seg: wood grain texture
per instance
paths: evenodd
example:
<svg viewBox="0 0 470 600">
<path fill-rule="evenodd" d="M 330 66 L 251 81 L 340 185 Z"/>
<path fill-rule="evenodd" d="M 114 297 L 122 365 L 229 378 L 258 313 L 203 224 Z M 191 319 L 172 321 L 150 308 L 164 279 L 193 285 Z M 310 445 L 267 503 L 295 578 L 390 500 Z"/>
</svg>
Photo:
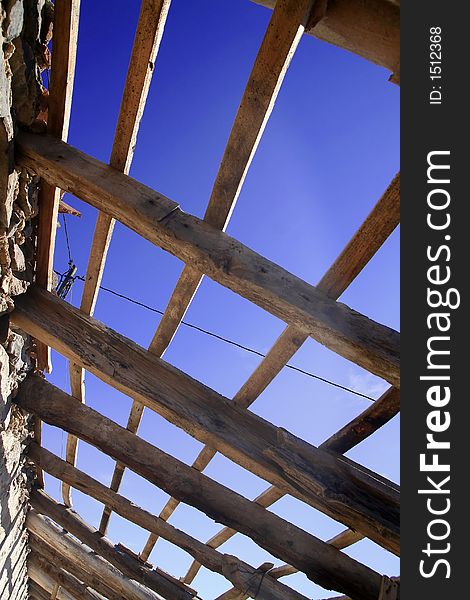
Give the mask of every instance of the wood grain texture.
<svg viewBox="0 0 470 600">
<path fill-rule="evenodd" d="M 47 545 L 52 547 L 58 555 L 65 557 L 67 563 L 75 563 L 81 572 L 87 573 L 103 582 L 105 587 L 112 590 L 115 596 L 125 598 L 129 600 L 159 600 L 158 595 L 124 576 L 121 572 L 99 556 L 88 549 L 73 538 L 54 525 L 42 515 L 32 509 L 28 512 L 27 521 L 28 530 Z M 85 579 L 79 578 L 88 585 L 89 577 Z"/>
<path fill-rule="evenodd" d="M 28 457 L 48 473 L 62 481 L 66 481 L 72 487 L 108 506 L 122 517 L 149 531 L 153 532 L 184 550 L 210 570 L 224 576 L 241 590 L 257 592 L 259 600 L 282 599 L 302 600 L 303 596 L 285 586 L 273 585 L 268 581 L 264 581 L 262 574 L 257 573 L 256 569 L 235 557 L 219 553 L 198 540 L 179 530 L 120 495 L 94 479 L 74 466 L 62 460 L 44 448 L 32 443 L 28 450 Z"/>
<path fill-rule="evenodd" d="M 135 398 L 200 441 L 208 444 L 235 462 L 288 493 L 308 503 L 331 517 L 360 532 L 393 552 L 399 552 L 399 495 L 391 484 L 385 483 L 347 459 L 319 450 L 280 428 L 274 426 L 252 413 L 238 409 L 227 399 L 168 364 L 50 293 L 33 286 L 19 299 L 11 318 L 18 327 L 51 345 L 57 351 L 125 394 Z"/>
<path fill-rule="evenodd" d="M 68 558 L 66 554 L 59 552 L 47 542 L 30 531 L 28 532 L 30 551 L 43 558 L 52 565 L 65 571 L 70 574 L 83 583 L 89 588 L 106 598 L 111 599 L 116 595 L 116 591 L 107 585 L 105 581 L 99 578 L 93 570 L 88 570 L 86 566 L 82 566 L 78 561 Z"/>
<path fill-rule="evenodd" d="M 327 543 L 340 550 L 350 546 L 363 538 L 364 537 L 350 530 L 346 530 L 344 531 L 328 541 Z M 286 564 L 270 569 L 267 573 L 266 579 L 272 579 L 277 580 L 284 577 L 297 573 L 298 569 Z M 234 587 L 223 594 L 219 596 L 218 600 L 246 600 L 251 597 L 249 594 Z"/>
<path fill-rule="evenodd" d="M 79 540 L 83 544 L 91 549 L 99 556 L 108 562 L 130 579 L 138 582 L 147 588 L 154 591 L 169 600 L 191 600 L 197 593 L 159 569 L 152 569 L 126 553 L 121 551 L 107 538 L 101 535 L 92 527 L 83 521 L 77 513 L 58 503 L 41 490 L 36 490 L 30 497 L 31 506 L 40 514 L 47 516 Z"/>
<path fill-rule="evenodd" d="M 35 171 L 120 221 L 147 239 L 203 272 L 216 281 L 288 323 L 297 327 L 330 349 L 399 387 L 399 333 L 373 321 L 342 304 L 332 300 L 325 294 L 206 223 L 180 210 L 178 205 L 150 189 L 64 143 L 49 137 L 25 133 L 18 137 L 17 148 L 19 162 Z"/>
<path fill-rule="evenodd" d="M 320 445 L 320 448 L 337 453 L 345 453 L 371 435 L 380 427 L 390 420 L 399 412 L 400 404 L 400 391 L 392 387 L 387 391 L 367 409 Z M 267 508 L 284 496 L 283 492 L 272 485 L 264 491 L 254 501 Z M 237 532 L 230 528 L 225 527 L 209 539 L 207 544 L 214 548 L 219 547 L 234 536 Z M 201 566 L 195 559 L 182 580 L 189 584 L 193 581 Z M 347 531 L 341 534 L 341 540 L 356 540 L 364 537 L 355 531 Z M 157 539 L 155 535 L 146 542 L 145 550 L 149 549 L 152 542 Z"/>
<path fill-rule="evenodd" d="M 28 559 L 28 573 L 30 577 L 45 589 L 50 592 L 50 598 L 52 598 L 53 585 L 60 586 L 55 597 L 59 600 L 66 600 L 66 598 L 74 598 L 78 600 L 103 600 L 104 597 L 94 591 L 89 589 L 85 584 L 69 573 L 57 567 L 36 553 L 31 553 Z M 66 591 L 67 595 L 62 592 Z"/>
<path fill-rule="evenodd" d="M 328 2 L 325 16 L 317 23 L 307 27 L 305 32 L 324 41 L 354 53 L 391 71 L 394 76 L 393 81 L 399 83 L 400 45 L 400 2 L 393 0 L 337 0 Z M 252 0 L 258 4 L 272 8 L 277 4 L 275 0 Z"/>
<path fill-rule="evenodd" d="M 128 173 L 132 162 L 139 128 L 149 90 L 156 59 L 163 34 L 171 0 L 143 0 L 142 2 L 126 79 L 110 160 L 110 166 L 124 173 Z M 81 309 L 87 314 L 93 314 L 95 308 L 109 247 L 114 229 L 114 219 L 99 211 L 96 224 L 85 277 L 81 303 Z M 77 373 L 78 366 L 70 363 L 70 379 L 72 395 L 81 402 L 85 402 L 84 373 Z M 72 436 L 67 437 L 67 460 L 73 465 L 76 461 L 78 440 Z M 71 491 L 67 485 L 62 486 L 62 495 L 66 506 L 72 506 Z"/>
<path fill-rule="evenodd" d="M 45 422 L 73 433 L 123 464 L 173 496 L 205 513 L 211 518 L 243 533 L 275 556 L 299 569 L 310 578 L 328 589 L 336 589 L 358 600 L 377 600 L 381 579 L 380 575 L 302 530 L 239 495 L 151 445 L 85 405 L 78 403 L 64 392 L 36 376 L 30 376 L 23 383 L 15 400 L 23 409 L 39 415 Z"/>
</svg>

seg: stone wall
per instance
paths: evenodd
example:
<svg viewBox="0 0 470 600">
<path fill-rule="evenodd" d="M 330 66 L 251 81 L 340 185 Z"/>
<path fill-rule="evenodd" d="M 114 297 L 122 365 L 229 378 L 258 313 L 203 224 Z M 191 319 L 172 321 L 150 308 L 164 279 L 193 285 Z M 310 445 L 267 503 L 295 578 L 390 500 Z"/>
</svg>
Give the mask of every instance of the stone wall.
<svg viewBox="0 0 470 600">
<path fill-rule="evenodd" d="M 27 540 L 24 523 L 27 506 L 29 474 L 24 467 L 23 451 L 25 442 L 30 433 L 30 427 L 25 417 L 11 402 L 19 383 L 32 367 L 32 342 L 28 336 L 10 327 L 8 314 L 13 310 L 15 296 L 25 292 L 33 279 L 34 267 L 36 219 L 38 210 L 38 179 L 23 169 L 16 168 L 14 161 L 14 137 L 19 125 L 34 130 L 43 128 L 47 106 L 47 93 L 41 83 L 41 70 L 48 65 L 49 56 L 47 45 L 51 34 L 52 4 L 43 0 L 2 0 L 0 6 L 0 33 L 3 53 L 0 62 L 0 600 L 19 600 L 28 597 L 26 568 Z"/>
</svg>

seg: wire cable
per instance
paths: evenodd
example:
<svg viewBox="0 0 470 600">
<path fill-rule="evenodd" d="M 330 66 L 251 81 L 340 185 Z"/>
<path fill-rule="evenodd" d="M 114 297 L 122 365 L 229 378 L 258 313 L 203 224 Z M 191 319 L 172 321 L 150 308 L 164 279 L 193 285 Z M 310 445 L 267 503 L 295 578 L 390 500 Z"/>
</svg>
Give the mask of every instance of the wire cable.
<svg viewBox="0 0 470 600">
<path fill-rule="evenodd" d="M 373 402 L 376 400 L 373 397 L 328 379 L 314 373 L 307 371 L 289 363 L 286 363 L 285 367 L 294 371 L 350 393 Z M 266 355 L 256 350 L 213 332 L 183 320 L 182 319 L 181 324 L 187 327 L 214 338 L 262 358 L 266 358 Z M 117 297 L 157 314 L 164 316 L 164 311 L 155 308 L 104 286 L 100 285 L 100 289 Z M 78 279 L 84 283 L 85 278 L 81 276 L 76 276 L 75 279 Z"/>
</svg>

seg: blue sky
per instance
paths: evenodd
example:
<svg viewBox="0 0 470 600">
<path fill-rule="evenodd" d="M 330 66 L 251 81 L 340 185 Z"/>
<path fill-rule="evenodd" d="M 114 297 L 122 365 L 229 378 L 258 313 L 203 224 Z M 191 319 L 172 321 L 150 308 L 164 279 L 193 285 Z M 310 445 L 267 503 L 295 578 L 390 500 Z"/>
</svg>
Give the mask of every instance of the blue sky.
<svg viewBox="0 0 470 600">
<path fill-rule="evenodd" d="M 304 35 L 290 67 L 226 232 L 315 285 L 374 205 L 399 168 L 399 91 L 381 67 Z M 180 203 L 184 210 L 202 217 L 241 96 L 271 13 L 247 0 L 173 0 L 160 49 L 130 175 Z M 104 161 L 108 162 L 139 9 L 139 1 L 82 2 L 76 75 L 69 143 Z M 300 374 L 285 369 L 252 406 L 252 411 L 317 445 L 367 407 L 368 401 Z M 102 284 L 156 308 L 164 309 L 182 268 L 182 263 L 117 223 Z M 186 320 L 265 353 L 270 348 L 286 324 L 210 280 L 205 278 L 186 316 Z M 190 329 L 181 327 L 164 359 L 228 397 L 233 396 L 259 363 L 259 358 Z M 399 239 L 396 231 L 340 300 L 376 320 L 399 330 Z M 293 364 L 377 398 L 387 385 L 309 339 L 292 360 Z M 101 291 L 94 316 L 146 348 L 152 337 L 160 317 Z M 397 417 L 382 430 L 347 455 L 398 482 L 399 423 Z M 190 464 L 202 445 L 147 409 L 139 432 L 144 438 Z M 97 211 L 70 196 L 64 199 L 84 213 L 81 219 L 67 218 L 71 249 L 80 274 L 85 273 Z M 271 509 L 325 540 L 344 527 L 296 500 L 285 497 Z M 87 373 L 86 396 L 89 405 L 125 426 L 132 401 Z M 268 484 L 219 455 L 205 473 L 252 499 Z M 127 470 L 121 492 L 158 515 L 168 496 Z M 382 573 L 398 573 L 398 560 L 371 542 L 362 541 L 347 552 Z M 181 506 L 170 521 L 204 541 L 221 528 L 195 509 Z M 109 485 L 114 462 L 87 444 L 80 443 L 78 466 Z M 150 561 L 178 577 L 184 574 L 192 558 L 159 539 Z M 140 552 L 148 535 L 113 514 L 108 537 Z M 238 535 L 221 548 L 257 566 L 270 557 L 244 536 Z M 193 584 L 203 598 L 214 598 L 229 587 L 223 578 L 202 569 Z M 74 491 L 74 508 L 97 527 L 103 506 Z M 299 574 L 283 580 L 312 599 L 332 596 Z M 69 390 L 66 360 L 54 353 L 52 383 Z M 44 445 L 63 456 L 66 435 L 45 425 Z M 56 268 L 62 272 L 68 266 L 63 226 L 57 233 Z M 78 306 L 83 286 L 77 280 L 70 299 Z M 58 482 L 47 477 L 47 491 L 59 499 Z"/>
</svg>

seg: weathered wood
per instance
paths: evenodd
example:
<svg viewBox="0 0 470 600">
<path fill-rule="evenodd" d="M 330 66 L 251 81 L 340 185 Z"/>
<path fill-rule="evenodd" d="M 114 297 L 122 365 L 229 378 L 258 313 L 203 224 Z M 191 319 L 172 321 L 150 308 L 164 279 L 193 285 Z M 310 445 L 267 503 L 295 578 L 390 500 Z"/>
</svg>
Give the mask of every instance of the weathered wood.
<svg viewBox="0 0 470 600">
<path fill-rule="evenodd" d="M 108 506 L 115 512 L 124 518 L 147 530 L 152 532 L 183 549 L 207 568 L 224 576 L 235 585 L 239 585 L 241 590 L 250 590 L 258 593 L 258 598 L 267 600 L 274 599 L 282 600 L 286 599 L 299 600 L 304 597 L 284 586 L 272 585 L 257 573 L 256 569 L 235 557 L 219 553 L 198 540 L 179 530 L 156 516 L 141 508 L 94 479 L 33 442 L 28 449 L 28 457 L 48 473 L 53 476 Z"/>
<path fill-rule="evenodd" d="M 342 454 L 368 437 L 378 429 L 393 418 L 400 411 L 400 391 L 392 387 L 387 390 L 384 394 L 364 411 L 332 436 L 323 444 L 319 447 Z"/>
<path fill-rule="evenodd" d="M 243 533 L 275 556 L 296 567 L 325 588 L 347 593 L 357 600 L 377 600 L 381 578 L 379 574 L 277 516 L 207 477 L 136 436 L 85 405 L 79 403 L 62 391 L 36 376 L 29 376 L 21 385 L 15 401 L 24 409 L 39 415 L 45 422 L 73 433 L 112 457 L 173 496 L 205 513 L 211 518 Z"/>
<path fill-rule="evenodd" d="M 229 458 L 288 493 L 293 495 L 348 526 L 359 531 L 393 552 L 399 552 L 399 495 L 393 488 L 367 473 L 358 465 L 348 460 L 317 449 L 282 429 L 276 427 L 252 413 L 238 409 L 225 398 L 181 372 L 57 297 L 32 285 L 28 293 L 17 299 L 16 310 L 10 315 L 14 323 L 30 334 L 43 340 L 62 354 L 127 395 L 135 398 L 204 443 L 209 444 Z M 31 380 L 40 387 L 39 380 Z"/>
<path fill-rule="evenodd" d="M 101 578 L 99 569 L 89 569 L 87 561 L 83 564 L 77 560 L 69 553 L 65 553 L 55 548 L 47 541 L 42 538 L 37 536 L 29 529 L 28 536 L 28 541 L 31 552 L 37 554 L 56 567 L 61 569 L 72 575 L 91 589 L 106 598 L 113 599 L 116 595 L 116 590 L 109 586 L 107 582 Z M 47 525 L 53 526 L 48 520 Z M 57 532 L 57 528 L 54 528 Z"/>
<path fill-rule="evenodd" d="M 80 0 L 58 0 L 54 6 L 54 34 L 52 42 L 51 68 L 48 103 L 48 117 L 47 130 L 50 135 L 62 140 L 67 140 L 71 107 L 75 68 L 80 4 Z M 40 195 L 40 207 L 38 223 L 38 243 L 36 259 L 36 280 L 39 285 L 50 291 L 53 284 L 53 262 L 56 234 L 56 228 L 61 191 L 52 184 L 42 181 Z M 37 347 L 37 358 L 39 368 L 51 372 L 51 366 L 49 349 L 40 342 Z"/>
<path fill-rule="evenodd" d="M 400 174 L 397 174 L 371 212 L 319 283 L 317 287 L 336 301 L 370 260 L 397 226 L 400 219 Z M 242 408 L 248 408 L 266 388 L 309 337 L 293 326 L 288 326 L 265 357 L 246 382 L 233 397 L 233 403 Z M 192 467 L 199 470 L 205 469 L 217 452 L 206 446 L 199 454 Z M 171 497 L 159 515 L 167 520 L 179 504 Z M 157 540 L 156 536 L 150 535 L 140 556 L 146 561 Z M 140 418 L 134 419 L 132 411 L 137 408 L 134 401 L 128 426 L 138 425 Z M 266 507 L 282 497 L 282 493 L 273 494 L 275 496 Z"/>
<path fill-rule="evenodd" d="M 34 600 L 53 600 L 54 584 L 55 586 L 54 580 L 45 572 L 40 570 L 36 564 L 32 566 L 28 566 L 29 590 L 29 594 L 28 598 L 32 598 Z M 59 588 L 59 589 L 55 597 L 58 600 L 80 600 L 68 592 Z M 31 560 L 31 555 L 28 560 L 28 564 Z"/>
<path fill-rule="evenodd" d="M 140 12 L 118 119 L 110 160 L 110 166 L 127 174 L 131 165 L 140 123 L 142 117 L 167 16 L 171 0 L 142 0 Z M 103 273 L 108 250 L 114 227 L 114 220 L 106 214 L 99 212 L 97 220 L 86 272 L 81 304 L 81 309 L 87 314 L 93 314 Z M 71 363 L 70 368 L 70 383 L 72 395 L 79 401 L 85 402 L 84 374 L 80 367 Z M 69 435 L 67 439 L 66 456 L 68 461 L 75 465 L 77 450 L 77 439 Z M 70 490 L 66 485 L 62 487 L 62 495 L 66 506 L 72 505 Z"/>
<path fill-rule="evenodd" d="M 333 452 L 345 453 L 375 432 L 379 428 L 396 415 L 399 410 L 400 395 L 398 390 L 392 387 L 388 390 L 376 401 L 362 413 L 320 445 L 322 449 Z M 254 501 L 267 508 L 284 496 L 283 492 L 272 485 L 264 491 Z M 233 529 L 225 527 L 208 540 L 207 544 L 214 548 L 218 548 L 237 533 Z M 190 584 L 198 572 L 201 566 L 197 561 L 193 561 L 183 579 L 186 583 Z M 344 539 L 356 540 L 362 537 L 354 531 L 344 532 Z M 144 549 L 145 552 L 151 549 L 156 536 L 150 536 Z"/>
<path fill-rule="evenodd" d="M 306 33 L 339 47 L 352 52 L 391 71 L 393 75 L 392 81 L 398 84 L 400 69 L 400 5 L 399 0 L 337 0 L 328 3 L 325 17 L 317 23 L 307 26 Z M 276 0 L 252 0 L 258 4 L 271 8 L 276 5 Z"/>
<path fill-rule="evenodd" d="M 30 501 L 31 505 L 37 512 L 50 518 L 90 548 L 129 578 L 156 592 L 169 600 L 191 600 L 197 593 L 159 569 L 151 569 L 143 563 L 118 549 L 110 540 L 100 535 L 98 531 L 83 521 L 78 514 L 64 506 L 57 503 L 42 490 L 36 490 L 31 496 Z"/>
<path fill-rule="evenodd" d="M 364 537 L 350 530 L 345 530 L 327 542 L 329 544 L 338 549 L 342 549 L 355 543 Z M 266 579 L 275 579 L 275 580 L 297 573 L 298 569 L 286 564 L 270 569 L 267 573 Z M 247 590 L 241 592 L 235 587 L 222 594 L 217 600 L 246 600 L 251 597 Z M 193 579 L 199 569 L 197 569 L 193 576 L 191 573 L 191 578 Z"/>
<path fill-rule="evenodd" d="M 399 333 L 356 312 L 343 304 L 333 301 L 325 294 L 201 220 L 185 213 L 173 202 L 127 176 L 63 143 L 50 137 L 24 133 L 17 137 L 17 149 L 19 162 L 123 223 L 144 237 L 220 283 L 288 323 L 296 326 L 330 349 L 399 387 Z"/>
<path fill-rule="evenodd" d="M 64 200 L 60 200 L 58 212 L 61 213 L 66 214 L 80 218 L 82 216 L 81 212 L 76 209 L 63 201 Z"/>
<path fill-rule="evenodd" d="M 281 85 L 310 14 L 313 2 L 309 0 L 282 0 L 276 6 L 259 50 L 239 107 L 224 153 L 204 217 L 205 221 L 224 232 L 234 208 L 247 172 L 275 103 Z M 185 265 L 149 347 L 150 351 L 161 357 L 169 345 L 180 325 L 204 276 L 190 265 Z M 137 432 L 143 413 L 143 406 L 134 400 L 129 416 L 127 428 L 133 432 Z M 112 489 L 118 490 L 124 473 L 122 466 L 116 465 L 111 484 Z M 99 530 L 104 534 L 108 523 L 110 512 L 105 506 Z"/>
<path fill-rule="evenodd" d="M 159 596 L 152 591 L 129 579 L 109 563 L 98 555 L 90 551 L 84 546 L 55 526 L 43 516 L 32 509 L 27 514 L 27 526 L 29 530 L 48 545 L 53 547 L 57 553 L 65 556 L 68 561 L 78 563 L 80 569 L 88 571 L 101 580 L 109 587 L 114 590 L 114 593 L 129 600 L 158 600 Z"/>
<path fill-rule="evenodd" d="M 59 600 L 65 600 L 66 597 L 70 598 L 69 594 L 78 600 L 103 600 L 103 596 L 92 590 L 72 575 L 54 565 L 36 553 L 31 553 L 28 558 L 28 573 L 30 577 L 45 589 L 51 592 L 52 598 L 52 583 L 59 587 L 55 597 Z"/>
</svg>

